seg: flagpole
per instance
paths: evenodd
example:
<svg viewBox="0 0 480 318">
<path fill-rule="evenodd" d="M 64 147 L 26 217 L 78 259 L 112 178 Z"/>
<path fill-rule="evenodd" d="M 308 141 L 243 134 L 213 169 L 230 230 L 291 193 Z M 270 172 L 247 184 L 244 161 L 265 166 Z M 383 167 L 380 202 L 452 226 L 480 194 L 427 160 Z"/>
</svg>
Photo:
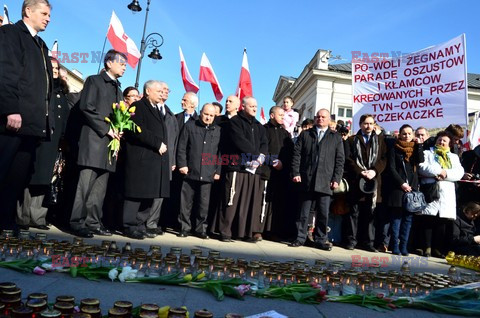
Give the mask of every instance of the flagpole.
<svg viewBox="0 0 480 318">
<path fill-rule="evenodd" d="M 104 42 L 102 50 L 101 58 L 99 60 L 99 64 L 97 72 L 97 75 L 100 71 L 100 69 L 102 64 L 103 56 L 105 47 L 106 45 L 107 37 L 106 35 Z"/>
</svg>

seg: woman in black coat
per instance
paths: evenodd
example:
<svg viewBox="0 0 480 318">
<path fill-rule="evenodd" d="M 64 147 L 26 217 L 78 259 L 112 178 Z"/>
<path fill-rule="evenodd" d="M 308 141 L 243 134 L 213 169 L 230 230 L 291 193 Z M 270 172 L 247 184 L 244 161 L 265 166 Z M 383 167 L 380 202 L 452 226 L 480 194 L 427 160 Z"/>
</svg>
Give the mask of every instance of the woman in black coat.
<svg viewBox="0 0 480 318">
<path fill-rule="evenodd" d="M 59 77 L 59 63 L 55 58 L 51 57 L 51 61 L 53 70 L 53 90 L 50 102 L 53 110 L 51 114 L 54 118 L 54 125 L 53 130 L 48 139 L 40 143 L 36 150 L 36 157 L 33 168 L 34 170 L 28 187 L 25 189 L 23 201 L 18 205 L 17 212 L 17 222 L 21 227 L 26 228 L 30 226 L 46 230 L 50 229 L 46 225 L 47 203 L 44 198 L 49 191 L 49 186 L 52 180 L 54 166 L 59 152 L 60 141 L 63 137 L 70 110 L 66 96 L 69 92 L 67 83 Z"/>
<path fill-rule="evenodd" d="M 414 141 L 414 133 L 413 129 L 410 125 L 406 124 L 400 127 L 398 138 L 388 154 L 388 163 L 387 170 L 390 177 L 387 205 L 391 208 L 391 239 L 392 253 L 396 255 L 401 255 L 408 256 L 407 246 L 412 220 L 413 214 L 403 209 L 403 195 L 407 192 L 418 190 L 418 164 L 423 161 L 423 147 Z"/>
</svg>

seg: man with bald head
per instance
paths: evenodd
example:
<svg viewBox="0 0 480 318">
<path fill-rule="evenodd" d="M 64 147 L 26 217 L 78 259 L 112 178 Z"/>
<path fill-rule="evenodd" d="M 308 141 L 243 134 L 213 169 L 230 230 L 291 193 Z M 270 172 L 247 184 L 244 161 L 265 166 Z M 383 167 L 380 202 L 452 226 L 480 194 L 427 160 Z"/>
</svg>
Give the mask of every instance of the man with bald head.
<svg viewBox="0 0 480 318">
<path fill-rule="evenodd" d="M 261 212 L 264 183 L 260 178 L 261 168 L 268 150 L 268 141 L 266 137 L 265 128 L 256 120 L 257 102 L 254 97 L 245 97 L 245 108 L 230 119 L 228 133 L 230 141 L 228 165 L 224 167 L 228 170 L 225 177 L 226 195 L 222 213 L 220 219 L 219 227 L 222 241 L 231 241 L 232 235 L 250 242 L 256 242 L 255 234 L 261 232 Z M 234 219 L 237 219 L 236 228 L 232 228 Z"/>
<path fill-rule="evenodd" d="M 320 249 L 330 251 L 332 244 L 328 241 L 327 232 L 328 216 L 333 190 L 337 188 L 342 178 L 345 160 L 343 141 L 340 135 L 330 129 L 329 126 L 331 120 L 330 113 L 327 109 L 320 109 L 315 116 L 315 126 L 308 130 L 301 133 L 295 145 L 292 163 L 293 182 L 300 183 L 302 191 L 300 195 L 301 207 L 296 221 L 297 233 L 297 239 L 288 246 L 295 247 L 302 246 L 305 242 L 307 237 L 308 223 L 308 217 L 313 203 L 315 203 L 316 212 L 314 238 L 315 246 Z"/>
<path fill-rule="evenodd" d="M 177 153 L 177 163 L 180 173 L 184 176 L 181 189 L 180 212 L 178 218 L 181 228 L 178 237 L 187 237 L 192 229 L 191 218 L 190 218 L 193 205 L 197 206 L 197 215 L 195 219 L 194 234 L 198 237 L 204 239 L 208 239 L 207 230 L 207 220 L 211 187 L 214 180 L 220 179 L 220 166 L 217 159 L 219 155 L 218 148 L 220 140 L 220 127 L 216 126 L 214 122 L 215 116 L 215 106 L 207 102 L 203 107 L 200 114 L 200 118 L 194 121 L 188 121 L 182 130 L 179 139 Z"/>
<path fill-rule="evenodd" d="M 155 237 L 156 233 L 148 232 L 146 223 L 155 199 L 169 197 L 170 191 L 170 165 L 168 147 L 168 131 L 164 120 L 165 112 L 163 101 L 163 86 L 161 82 L 149 79 L 144 86 L 144 97 L 131 105 L 136 107 L 135 115 L 131 119 L 141 128 L 141 132 L 126 134 L 125 189 L 125 198 L 123 210 L 123 221 L 124 233 L 127 237 L 140 240 L 146 237 L 151 238 Z"/>
</svg>

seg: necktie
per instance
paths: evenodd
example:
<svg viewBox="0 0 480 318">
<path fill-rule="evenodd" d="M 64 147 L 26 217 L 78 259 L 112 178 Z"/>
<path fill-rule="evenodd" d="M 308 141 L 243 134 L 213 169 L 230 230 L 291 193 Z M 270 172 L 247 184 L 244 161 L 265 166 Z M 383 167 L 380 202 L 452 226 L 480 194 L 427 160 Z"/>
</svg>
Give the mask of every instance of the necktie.
<svg viewBox="0 0 480 318">
<path fill-rule="evenodd" d="M 158 110 L 161 118 L 162 118 L 164 117 L 163 106 L 161 105 L 156 106 L 158 107 Z"/>
<path fill-rule="evenodd" d="M 368 144 L 369 140 L 369 135 L 364 135 L 365 139 L 365 144 Z"/>
<path fill-rule="evenodd" d="M 324 136 L 324 133 L 326 133 L 322 130 L 320 130 L 318 138 L 318 142 L 320 142 Z"/>
</svg>

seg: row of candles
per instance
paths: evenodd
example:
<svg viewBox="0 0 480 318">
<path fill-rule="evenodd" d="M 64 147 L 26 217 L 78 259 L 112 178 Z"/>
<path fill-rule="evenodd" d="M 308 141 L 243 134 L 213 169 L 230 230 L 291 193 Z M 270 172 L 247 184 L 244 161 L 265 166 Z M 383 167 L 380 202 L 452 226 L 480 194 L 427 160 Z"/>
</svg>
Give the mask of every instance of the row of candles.
<svg viewBox="0 0 480 318">
<path fill-rule="evenodd" d="M 9 282 L 2 282 L 0 285 L 0 312 L 4 317 L 21 318 L 103 318 L 100 306 L 100 300 L 96 298 L 86 298 L 81 300 L 79 306 L 76 306 L 75 297 L 70 295 L 61 295 L 56 297 L 52 307 L 48 305 L 48 295 L 44 293 L 30 293 L 24 303 L 22 300 L 22 290 L 15 283 Z M 113 307 L 108 310 L 108 317 L 113 318 L 131 318 L 133 313 L 133 304 L 131 301 L 114 301 Z M 138 316 L 142 318 L 159 318 L 160 307 L 155 304 L 142 304 L 139 309 Z M 183 318 L 187 317 L 187 310 L 182 307 L 173 307 L 168 309 L 168 318 Z M 214 314 L 204 309 L 195 311 L 194 318 L 212 318 Z M 230 318 L 239 318 L 239 315 L 230 314 Z"/>
<path fill-rule="evenodd" d="M 366 268 L 354 263 L 348 269 L 343 262 L 327 262 L 323 260 L 316 260 L 313 266 L 300 259 L 287 262 L 248 261 L 242 258 L 237 259 L 221 257 L 220 252 L 211 250 L 204 256 L 202 249 L 191 249 L 189 254 L 184 254 L 181 247 L 171 247 L 168 253 L 163 256 L 161 246 L 151 245 L 148 251 L 140 248 L 133 249 L 128 242 L 120 249 L 115 241 L 102 241 L 101 245 L 86 245 L 82 238 L 73 237 L 73 242 L 65 241 L 47 240 L 43 233 L 38 233 L 33 241 L 23 232 L 24 236 L 17 238 L 10 236 L 0 238 L 0 248 L 2 252 L 2 260 L 10 260 L 18 258 L 47 259 L 52 256 L 53 268 L 59 269 L 63 267 L 87 265 L 91 267 L 99 267 L 103 266 L 122 267 L 129 266 L 137 270 L 136 277 L 157 277 L 176 273 L 180 277 L 190 274 L 194 276 L 201 274 L 208 279 L 218 279 L 240 278 L 248 281 L 260 288 L 267 288 L 271 286 L 285 286 L 295 283 L 309 283 L 325 290 L 330 295 L 373 294 L 412 296 L 427 294 L 434 289 L 439 289 L 479 280 L 479 276 L 466 272 L 456 271 L 453 266 L 447 274 L 419 273 L 412 274 L 408 262 L 404 263 L 399 271 L 383 271 L 378 264 Z"/>
</svg>

